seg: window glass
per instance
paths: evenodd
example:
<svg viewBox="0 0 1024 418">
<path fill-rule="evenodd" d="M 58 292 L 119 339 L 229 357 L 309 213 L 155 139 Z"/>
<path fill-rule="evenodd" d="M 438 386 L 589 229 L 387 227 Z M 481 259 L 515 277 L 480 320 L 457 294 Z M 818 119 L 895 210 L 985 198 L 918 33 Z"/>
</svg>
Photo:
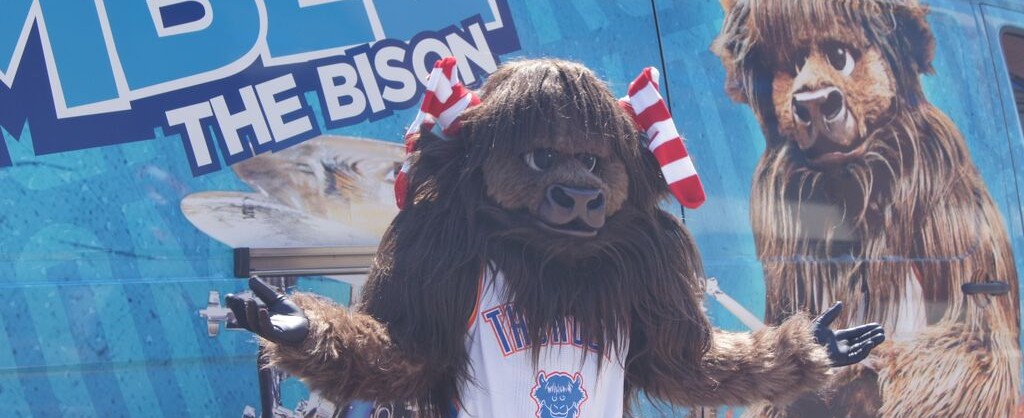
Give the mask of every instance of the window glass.
<svg viewBox="0 0 1024 418">
<path fill-rule="evenodd" d="M 1002 45 L 1005 59 L 1010 75 L 1018 115 L 1024 119 L 1024 35 L 1009 32 L 1002 35 Z"/>
</svg>

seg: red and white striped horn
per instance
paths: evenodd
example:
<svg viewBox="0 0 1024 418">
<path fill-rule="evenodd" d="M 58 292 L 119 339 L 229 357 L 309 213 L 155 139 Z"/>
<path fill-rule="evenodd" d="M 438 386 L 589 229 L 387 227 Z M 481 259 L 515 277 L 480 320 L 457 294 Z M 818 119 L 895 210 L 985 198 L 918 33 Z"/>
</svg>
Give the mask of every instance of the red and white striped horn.
<svg viewBox="0 0 1024 418">
<path fill-rule="evenodd" d="M 659 92 L 659 72 L 654 67 L 648 67 L 631 83 L 627 95 L 619 100 L 620 105 L 631 115 L 638 128 L 646 134 L 647 142 L 646 146 L 655 156 L 661 167 L 662 173 L 671 192 L 682 205 L 691 209 L 699 207 L 706 199 L 706 195 L 693 163 L 686 149 L 683 139 L 679 133 L 672 118 L 668 107 Z"/>
<path fill-rule="evenodd" d="M 453 57 L 445 57 L 435 63 L 435 66 L 428 78 L 425 95 L 419 111 L 413 123 L 406 132 L 405 137 L 407 157 L 395 180 L 395 190 L 396 202 L 400 210 L 406 207 L 405 199 L 408 186 L 407 174 L 411 163 L 411 155 L 414 150 L 416 134 L 425 129 L 430 129 L 439 124 L 444 135 L 451 136 L 457 134 L 460 126 L 459 118 L 465 110 L 480 103 L 478 96 L 460 82 L 457 69 L 457 60 Z"/>
</svg>

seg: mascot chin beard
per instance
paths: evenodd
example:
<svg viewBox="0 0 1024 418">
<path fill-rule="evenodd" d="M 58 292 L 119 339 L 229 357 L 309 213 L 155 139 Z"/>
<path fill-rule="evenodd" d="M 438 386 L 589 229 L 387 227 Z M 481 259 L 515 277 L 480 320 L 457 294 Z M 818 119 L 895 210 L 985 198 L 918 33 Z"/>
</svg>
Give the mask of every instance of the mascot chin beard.
<svg viewBox="0 0 1024 418">
<path fill-rule="evenodd" d="M 562 417 L 623 416 L 639 392 L 681 406 L 743 405 L 760 401 L 783 403 L 823 386 L 833 367 L 857 363 L 885 338 L 877 323 L 833 332 L 828 326 L 842 308 L 838 303 L 815 320 L 798 313 L 776 327 L 752 333 L 731 333 L 713 329 L 701 308 L 703 269 L 694 240 L 678 219 L 659 209 L 659 202 L 671 194 L 691 207 L 703 201 L 703 191 L 658 90 L 656 70 L 648 69 L 630 86 L 630 95 L 619 102 L 590 70 L 576 63 L 549 59 L 517 61 L 503 65 L 476 94 L 458 83 L 454 60 L 446 57 L 433 69 L 420 115 L 406 136 L 410 157 L 396 179 L 397 200 L 402 210 L 384 235 L 360 304 L 349 310 L 310 294 L 280 295 L 255 278 L 249 281 L 253 292 L 227 297 L 239 324 L 261 336 L 267 362 L 298 377 L 325 398 L 340 403 L 356 399 L 411 403 L 425 416 Z"/>
</svg>

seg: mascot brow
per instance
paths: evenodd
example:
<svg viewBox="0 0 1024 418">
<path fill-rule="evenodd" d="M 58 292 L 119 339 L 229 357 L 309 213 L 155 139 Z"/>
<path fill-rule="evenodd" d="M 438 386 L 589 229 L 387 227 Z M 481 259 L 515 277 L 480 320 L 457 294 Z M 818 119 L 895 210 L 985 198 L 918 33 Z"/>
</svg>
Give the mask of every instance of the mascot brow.
<svg viewBox="0 0 1024 418">
<path fill-rule="evenodd" d="M 834 332 L 828 326 L 840 310 L 839 305 L 813 323 L 806 314 L 796 314 L 775 326 L 753 333 L 734 333 L 713 329 L 701 308 L 703 268 L 693 236 L 678 219 L 658 207 L 671 193 L 658 158 L 647 148 L 652 142 L 594 72 L 577 63 L 552 59 L 506 62 L 478 90 L 479 104 L 467 107 L 442 135 L 433 131 L 434 123 L 417 123 L 409 140 L 411 155 L 405 169 L 404 206 L 383 237 L 360 304 L 349 310 L 310 294 L 270 298 L 266 310 L 241 297 L 231 298 L 236 315 L 253 317 L 247 327 L 265 338 L 267 361 L 295 375 L 330 400 L 368 399 L 415 403 L 427 416 L 447 416 L 455 403 L 459 416 L 621 416 L 640 392 L 681 406 L 745 404 L 766 400 L 784 404 L 800 393 L 821 388 L 835 366 L 861 361 L 885 336 L 876 325 Z M 301 341 L 287 340 L 260 325 L 285 324 L 288 317 L 309 330 Z M 436 96 L 444 103 L 459 98 L 443 87 Z M 302 309 L 276 308 L 281 299 Z M 436 71 L 450 81 L 458 81 L 449 71 Z"/>
</svg>

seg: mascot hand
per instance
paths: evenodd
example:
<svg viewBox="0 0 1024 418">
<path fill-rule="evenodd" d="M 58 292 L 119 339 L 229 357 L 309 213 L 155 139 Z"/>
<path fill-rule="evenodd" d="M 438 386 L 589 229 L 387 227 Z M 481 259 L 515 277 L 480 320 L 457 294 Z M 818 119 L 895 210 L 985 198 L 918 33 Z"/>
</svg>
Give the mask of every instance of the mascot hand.
<svg viewBox="0 0 1024 418">
<path fill-rule="evenodd" d="M 826 348 L 833 367 L 840 367 L 855 364 L 865 359 L 873 348 L 885 341 L 884 329 L 877 322 L 847 329 L 835 331 L 829 328 L 830 325 L 842 310 L 842 303 L 838 302 L 813 321 L 813 332 L 816 342 Z"/>
<path fill-rule="evenodd" d="M 229 294 L 225 297 L 227 304 L 233 312 L 238 325 L 266 339 L 279 344 L 297 345 L 303 342 L 309 331 L 309 323 L 307 318 L 299 307 L 284 295 L 276 291 L 255 276 L 249 279 L 250 292 L 245 292 L 237 295 Z"/>
</svg>

